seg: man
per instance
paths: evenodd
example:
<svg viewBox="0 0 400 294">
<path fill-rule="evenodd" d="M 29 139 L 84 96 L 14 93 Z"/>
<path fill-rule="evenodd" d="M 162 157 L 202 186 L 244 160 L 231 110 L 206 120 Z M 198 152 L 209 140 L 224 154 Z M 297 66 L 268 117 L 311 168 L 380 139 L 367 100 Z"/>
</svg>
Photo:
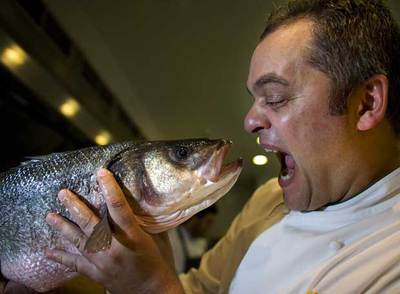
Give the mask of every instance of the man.
<svg viewBox="0 0 400 294">
<path fill-rule="evenodd" d="M 282 165 L 279 179 L 270 181 L 258 189 L 242 212 L 235 220 L 225 237 L 204 257 L 198 270 L 192 270 L 178 280 L 174 273 L 165 236 L 151 236 L 143 232 L 137 224 L 117 184 L 105 170 L 99 180 L 103 185 L 111 216 L 117 225 L 110 251 L 82 257 L 59 251 L 49 251 L 48 256 L 88 276 L 102 284 L 113 293 L 183 293 L 183 287 L 186 293 L 360 293 L 400 293 L 400 152 L 398 148 L 398 138 L 400 131 L 400 33 L 387 9 L 379 0 L 297 0 L 272 15 L 252 58 L 247 86 L 255 100 L 245 119 L 245 130 L 258 134 L 264 150 L 278 152 Z M 48 221 L 69 239 L 81 244 L 99 219 L 70 192 L 61 197 L 69 211 L 79 211 L 74 218 L 83 231 L 54 215 L 48 215 Z M 282 195 L 287 210 L 282 204 Z"/>
</svg>

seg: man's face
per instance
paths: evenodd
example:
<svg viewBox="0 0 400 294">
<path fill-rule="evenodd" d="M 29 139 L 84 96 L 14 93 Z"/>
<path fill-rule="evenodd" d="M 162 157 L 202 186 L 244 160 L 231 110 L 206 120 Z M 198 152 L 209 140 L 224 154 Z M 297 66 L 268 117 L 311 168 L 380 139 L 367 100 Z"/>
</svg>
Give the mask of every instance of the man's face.
<svg viewBox="0 0 400 294">
<path fill-rule="evenodd" d="M 254 98 L 254 102 L 245 119 L 245 127 L 248 132 L 255 132 L 259 134 L 261 146 L 267 150 L 279 151 L 278 155 L 281 159 L 282 166 L 279 178 L 279 183 L 283 190 L 286 204 L 292 210 L 313 210 L 346 197 L 349 186 L 353 178 L 354 167 L 351 159 L 354 150 L 351 146 L 354 135 L 354 120 L 348 115 L 334 116 L 329 113 L 330 80 L 326 75 L 306 63 L 307 50 L 312 44 L 312 22 L 305 20 L 300 20 L 292 24 L 280 28 L 266 37 L 257 47 L 252 57 L 247 85 L 249 90 Z"/>
</svg>

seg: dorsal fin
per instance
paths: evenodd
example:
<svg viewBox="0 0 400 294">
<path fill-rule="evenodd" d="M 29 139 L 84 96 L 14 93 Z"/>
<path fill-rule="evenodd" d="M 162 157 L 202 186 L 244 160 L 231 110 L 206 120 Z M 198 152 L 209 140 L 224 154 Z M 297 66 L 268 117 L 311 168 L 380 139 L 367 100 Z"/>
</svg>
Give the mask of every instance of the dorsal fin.
<svg viewBox="0 0 400 294">
<path fill-rule="evenodd" d="M 25 165 L 30 163 L 37 162 L 45 160 L 49 158 L 49 155 L 43 155 L 41 156 L 25 156 L 25 161 L 21 162 L 20 165 Z"/>
</svg>

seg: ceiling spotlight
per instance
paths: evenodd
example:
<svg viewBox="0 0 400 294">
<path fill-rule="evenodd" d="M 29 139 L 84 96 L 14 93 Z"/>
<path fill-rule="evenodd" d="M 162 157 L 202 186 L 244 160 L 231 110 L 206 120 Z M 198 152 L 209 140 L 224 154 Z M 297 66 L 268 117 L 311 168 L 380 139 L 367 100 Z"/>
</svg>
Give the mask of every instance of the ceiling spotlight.
<svg viewBox="0 0 400 294">
<path fill-rule="evenodd" d="M 67 117 L 72 117 L 76 115 L 80 108 L 80 106 L 78 102 L 73 98 L 68 98 L 60 105 L 59 109 L 62 114 Z"/>
<path fill-rule="evenodd" d="M 17 45 L 14 44 L 4 49 L 2 53 L 1 54 L 1 61 L 8 67 L 13 68 L 17 67 L 21 65 L 26 61 L 27 57 L 27 55 L 24 50 Z"/>
<path fill-rule="evenodd" d="M 95 142 L 99 145 L 106 145 L 110 143 L 112 137 L 110 133 L 109 132 L 105 130 L 101 130 L 95 137 Z"/>
<path fill-rule="evenodd" d="M 253 157 L 252 162 L 256 165 L 266 165 L 268 161 L 268 158 L 264 155 L 257 155 Z"/>
</svg>

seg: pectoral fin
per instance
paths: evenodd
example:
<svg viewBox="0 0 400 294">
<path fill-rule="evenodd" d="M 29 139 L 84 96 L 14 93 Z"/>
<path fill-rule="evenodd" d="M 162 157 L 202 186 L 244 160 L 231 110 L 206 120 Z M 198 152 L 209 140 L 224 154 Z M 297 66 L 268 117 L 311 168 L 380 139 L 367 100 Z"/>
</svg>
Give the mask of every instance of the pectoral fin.
<svg viewBox="0 0 400 294">
<path fill-rule="evenodd" d="M 110 248 L 112 239 L 112 233 L 110 225 L 108 218 L 108 211 L 106 206 L 101 208 L 103 212 L 104 210 L 103 216 L 101 220 L 94 228 L 92 233 L 87 240 L 85 245 L 84 250 L 89 253 L 94 253 L 106 250 Z"/>
</svg>

